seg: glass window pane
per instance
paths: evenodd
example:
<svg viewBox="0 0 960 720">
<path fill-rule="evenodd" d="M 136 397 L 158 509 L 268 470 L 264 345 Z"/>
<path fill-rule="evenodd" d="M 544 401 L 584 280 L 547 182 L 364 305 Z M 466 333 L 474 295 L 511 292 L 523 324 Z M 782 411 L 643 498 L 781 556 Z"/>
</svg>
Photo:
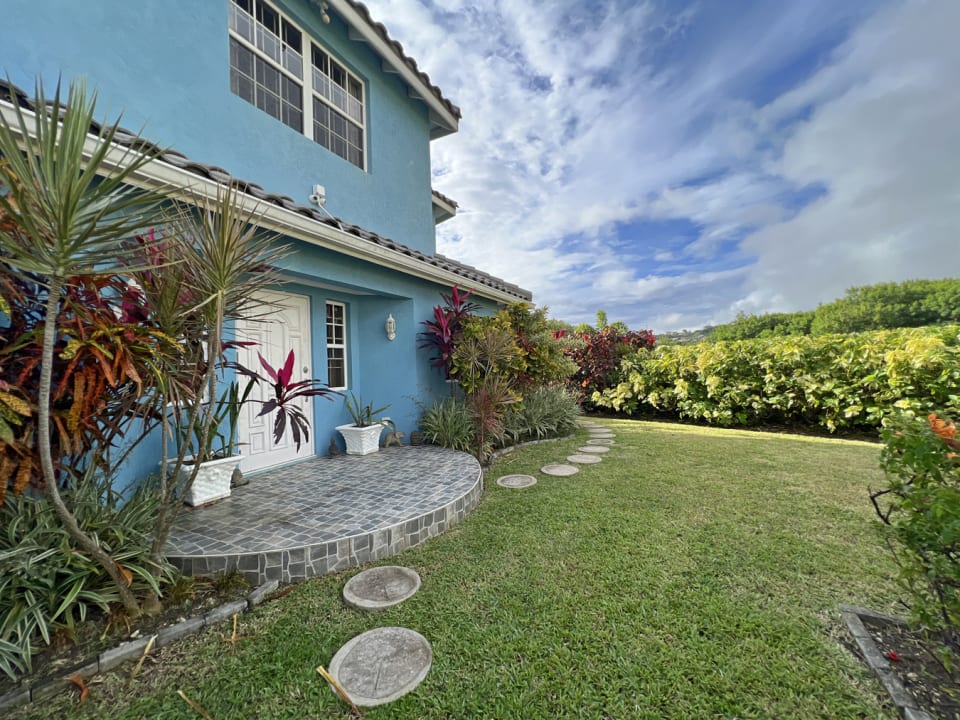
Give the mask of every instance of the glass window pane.
<svg viewBox="0 0 960 720">
<path fill-rule="evenodd" d="M 301 33 L 290 23 L 283 19 L 282 24 L 282 38 L 286 46 L 299 53 L 301 52 Z"/>
<path fill-rule="evenodd" d="M 280 95 L 280 72 L 264 60 L 257 58 L 257 76 L 258 83 L 262 85 L 273 94 Z"/>
</svg>

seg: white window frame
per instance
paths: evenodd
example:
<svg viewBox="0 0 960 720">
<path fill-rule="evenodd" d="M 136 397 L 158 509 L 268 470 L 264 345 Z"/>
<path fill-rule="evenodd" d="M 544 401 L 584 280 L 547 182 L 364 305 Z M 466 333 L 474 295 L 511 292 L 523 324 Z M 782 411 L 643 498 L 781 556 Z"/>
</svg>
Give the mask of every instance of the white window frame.
<svg viewBox="0 0 960 720">
<path fill-rule="evenodd" d="M 265 0 L 252 0 L 254 11 L 253 17 L 233 0 L 228 0 L 228 29 L 230 38 L 278 71 L 300 88 L 301 102 L 300 110 L 302 127 L 298 131 L 328 151 L 365 172 L 368 165 L 368 112 L 366 86 L 363 80 L 349 69 L 341 59 L 299 26 L 272 3 Z M 333 149 L 333 139 L 328 145 L 314 139 L 314 101 L 322 103 L 331 112 L 335 112 L 342 116 L 345 122 L 359 128 L 361 139 L 359 146 L 338 133 L 336 137 L 346 143 L 346 157 Z M 281 36 L 285 23 L 300 34 L 300 50 L 299 54 L 255 18 L 258 3 L 265 6 L 280 17 Z M 346 89 L 312 63 L 315 49 L 337 65 L 346 74 Z M 349 159 L 351 147 L 360 151 L 362 163 Z M 359 86 L 359 100 L 349 90 L 350 85 Z M 231 88 L 234 70 L 231 65 Z M 282 124 L 297 130 L 281 120 Z M 283 96 L 281 91 L 281 116 Z M 333 135 L 332 122 L 329 131 Z"/>
<path fill-rule="evenodd" d="M 366 92 L 364 82 L 348 69 L 337 57 L 321 44 L 311 40 L 309 58 L 309 75 L 311 91 L 311 126 L 308 133 L 313 140 L 353 165 L 366 170 L 366 142 L 367 138 L 366 119 L 367 115 L 365 102 Z M 349 139 L 340 135 L 347 145 L 347 156 L 350 148 L 358 148 L 361 155 L 361 162 L 358 163 L 315 139 L 314 132 L 313 101 L 318 101 L 327 107 L 330 112 L 339 114 L 347 124 L 356 126 L 360 132 L 360 144 L 351 143 Z M 347 87 L 342 86 L 334 80 L 332 76 L 312 62 L 315 52 L 326 56 L 327 66 L 335 63 L 345 76 Z M 356 98 L 348 88 L 353 84 L 359 87 L 360 99 Z M 333 130 L 331 126 L 328 131 L 333 135 Z"/>
<path fill-rule="evenodd" d="M 331 389 L 344 390 L 349 387 L 349 378 L 347 350 L 348 337 L 347 332 L 347 307 L 344 303 L 328 300 L 325 304 L 325 324 L 327 367 L 327 376 L 328 384 L 331 379 L 330 370 L 331 350 L 338 350 L 342 353 L 343 371 L 343 385 L 329 385 Z M 342 342 L 338 343 L 332 339 L 330 329 L 331 324 L 329 318 L 331 308 L 339 308 L 341 316 Z"/>
</svg>

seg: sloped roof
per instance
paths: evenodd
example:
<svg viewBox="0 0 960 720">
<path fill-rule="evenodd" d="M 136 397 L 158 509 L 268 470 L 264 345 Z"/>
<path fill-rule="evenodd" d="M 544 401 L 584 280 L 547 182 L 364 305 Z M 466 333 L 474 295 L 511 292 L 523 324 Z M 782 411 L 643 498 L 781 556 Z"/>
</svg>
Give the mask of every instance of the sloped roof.
<svg viewBox="0 0 960 720">
<path fill-rule="evenodd" d="M 283 208 L 322 225 L 338 229 L 347 234 L 397 254 L 398 258 L 410 258 L 425 269 L 432 267 L 447 271 L 463 279 L 468 287 L 483 286 L 523 301 L 531 301 L 532 292 L 470 266 L 439 254 L 430 255 L 358 226 L 328 215 L 314 207 L 298 203 L 288 196 L 268 192 L 256 183 L 235 177 L 223 168 L 194 160 L 174 150 L 166 150 L 126 129 L 119 128 L 114 139 L 120 145 L 151 156 L 174 167 L 219 184 L 225 184 L 267 205 Z M 17 86 L 0 78 L 0 100 L 18 105 L 33 112 L 37 107 L 27 94 Z M 96 134 L 100 132 L 100 125 L 93 125 L 90 131 Z"/>
<path fill-rule="evenodd" d="M 458 119 L 462 118 L 460 108 L 444 97 L 440 88 L 433 84 L 428 74 L 420 70 L 415 60 L 406 54 L 401 43 L 391 38 L 385 26 L 381 23 L 374 20 L 365 4 L 354 0 L 342 0 L 348 5 L 352 7 L 371 28 L 375 31 L 384 42 L 394 50 L 397 56 L 406 66 L 410 68 L 439 101 Z"/>
</svg>

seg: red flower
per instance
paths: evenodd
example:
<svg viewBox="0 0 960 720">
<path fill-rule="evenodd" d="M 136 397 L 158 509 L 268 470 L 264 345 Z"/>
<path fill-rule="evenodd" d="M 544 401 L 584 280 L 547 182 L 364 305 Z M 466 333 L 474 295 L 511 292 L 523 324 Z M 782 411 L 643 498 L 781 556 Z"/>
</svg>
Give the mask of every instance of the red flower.
<svg viewBox="0 0 960 720">
<path fill-rule="evenodd" d="M 896 652 L 891 650 L 886 653 L 885 656 L 887 659 L 893 662 L 899 662 L 901 658 Z"/>
</svg>

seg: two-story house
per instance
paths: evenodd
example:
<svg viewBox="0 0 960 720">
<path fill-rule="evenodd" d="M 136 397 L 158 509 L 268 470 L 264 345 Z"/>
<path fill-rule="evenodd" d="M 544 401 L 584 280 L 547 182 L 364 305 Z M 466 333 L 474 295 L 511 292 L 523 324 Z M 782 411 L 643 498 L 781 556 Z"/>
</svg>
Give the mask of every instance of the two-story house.
<svg viewBox="0 0 960 720">
<path fill-rule="evenodd" d="M 274 360 L 294 347 L 299 377 L 321 377 L 332 387 L 355 392 L 379 405 L 390 404 L 389 414 L 402 431 L 415 427 L 421 404 L 447 392 L 442 377 L 430 367 L 428 353 L 418 348 L 417 334 L 444 292 L 454 285 L 474 290 L 473 298 L 487 309 L 531 297 L 530 292 L 435 253 L 435 225 L 456 213 L 456 203 L 431 188 L 430 141 L 457 131 L 460 113 L 360 2 L 349 0 L 96 0 L 5 0 L 0 25 L 0 69 L 17 87 L 31 91 L 38 77 L 51 88 L 58 78 L 85 76 L 98 93 L 98 109 L 134 128 L 160 147 L 174 148 L 146 169 L 152 183 L 172 190 L 188 187 L 201 194 L 214 194 L 216 182 L 227 182 L 262 202 L 263 224 L 294 246 L 284 268 L 285 284 L 271 295 L 282 307 L 265 322 L 240 329 Z M 257 470 L 325 452 L 336 426 L 348 420 L 341 402 L 318 401 L 308 411 L 313 429 L 310 446 L 275 445 L 262 419 L 246 418 L 241 427 L 246 470 Z M 156 468 L 157 448 L 145 444 L 133 460 L 132 474 L 144 474 Z M 388 317 L 396 324 L 393 340 L 384 329 Z"/>
</svg>

